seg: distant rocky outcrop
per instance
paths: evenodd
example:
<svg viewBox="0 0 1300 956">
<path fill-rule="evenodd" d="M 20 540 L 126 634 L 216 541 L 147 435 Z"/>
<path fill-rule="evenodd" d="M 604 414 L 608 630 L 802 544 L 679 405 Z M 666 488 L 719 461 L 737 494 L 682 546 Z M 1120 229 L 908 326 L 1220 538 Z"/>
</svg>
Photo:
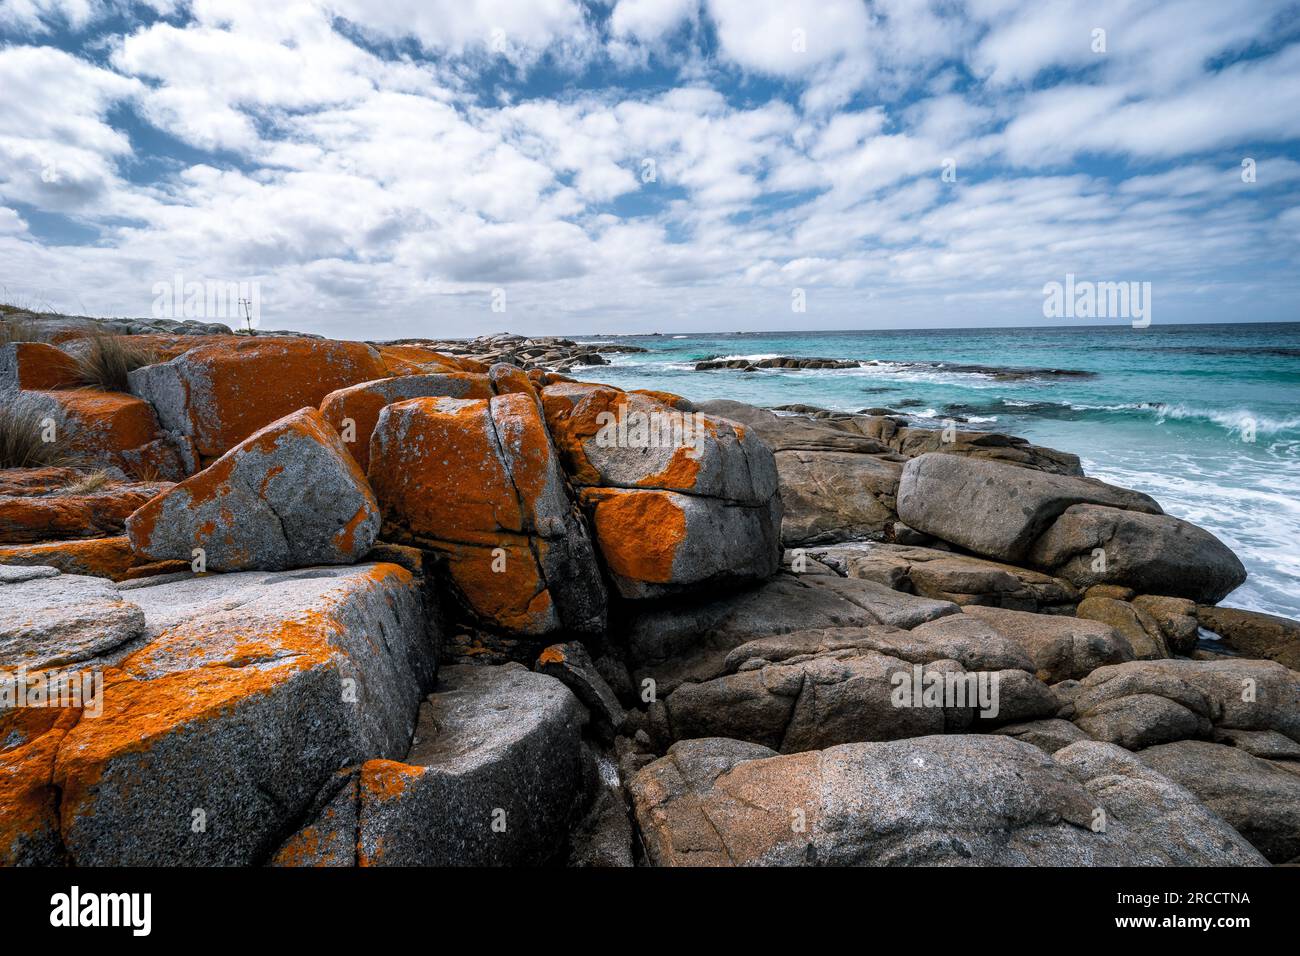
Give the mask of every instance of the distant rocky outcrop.
<svg viewBox="0 0 1300 956">
<path fill-rule="evenodd" d="M 734 359 L 713 359 L 698 361 L 694 366 L 694 371 L 706 371 L 722 369 L 731 369 L 745 371 L 753 371 L 763 369 L 847 369 L 860 367 L 863 363 L 855 360 L 845 360 L 825 358 L 782 356 L 758 359 L 738 358 Z"/>
</svg>

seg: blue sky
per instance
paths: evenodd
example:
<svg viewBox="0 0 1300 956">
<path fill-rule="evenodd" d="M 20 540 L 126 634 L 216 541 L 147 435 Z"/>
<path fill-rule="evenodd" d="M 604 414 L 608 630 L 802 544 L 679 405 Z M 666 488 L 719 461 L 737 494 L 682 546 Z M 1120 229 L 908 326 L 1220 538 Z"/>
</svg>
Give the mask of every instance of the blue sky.
<svg viewBox="0 0 1300 956">
<path fill-rule="evenodd" d="M 1154 322 L 1300 320 L 1300 6 L 1294 3 L 851 0 L 470 0 L 130 2 L 123 0 L 0 0 L 0 299 L 88 314 L 150 315 L 159 282 L 257 283 L 264 325 L 359 338 L 467 335 L 506 329 L 532 333 L 1042 325 L 1043 284 L 1064 279 L 1151 282 Z M 807 311 L 791 310 L 798 289 Z"/>
</svg>

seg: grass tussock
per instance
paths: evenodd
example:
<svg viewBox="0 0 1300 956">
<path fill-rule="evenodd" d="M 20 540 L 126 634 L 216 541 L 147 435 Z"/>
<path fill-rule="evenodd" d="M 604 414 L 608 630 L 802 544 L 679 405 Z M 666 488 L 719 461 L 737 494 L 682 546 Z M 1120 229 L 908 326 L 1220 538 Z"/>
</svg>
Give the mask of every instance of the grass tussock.
<svg viewBox="0 0 1300 956">
<path fill-rule="evenodd" d="M 97 469 L 80 475 L 76 480 L 70 482 L 64 487 L 64 491 L 73 495 L 80 495 L 89 494 L 104 489 L 114 482 L 113 474 L 103 469 Z"/>
<path fill-rule="evenodd" d="M 46 430 L 44 423 L 45 417 L 36 406 L 14 402 L 0 406 L 0 468 L 68 467 L 76 464 L 75 458 L 61 448 L 58 442 L 43 441 Z"/>
<path fill-rule="evenodd" d="M 131 476 L 138 482 L 149 484 L 158 484 L 166 480 L 157 466 L 151 463 L 145 462 L 136 465 L 131 472 Z"/>
<path fill-rule="evenodd" d="M 130 344 L 128 337 L 97 334 L 91 336 L 76 356 L 77 370 L 77 384 L 82 387 L 118 392 L 129 392 L 129 373 L 141 367 L 157 363 L 158 357 L 153 350 Z"/>
<path fill-rule="evenodd" d="M 14 313 L 10 314 L 0 314 L 0 347 L 14 343 L 39 342 L 44 340 L 36 325 L 23 314 Z"/>
</svg>

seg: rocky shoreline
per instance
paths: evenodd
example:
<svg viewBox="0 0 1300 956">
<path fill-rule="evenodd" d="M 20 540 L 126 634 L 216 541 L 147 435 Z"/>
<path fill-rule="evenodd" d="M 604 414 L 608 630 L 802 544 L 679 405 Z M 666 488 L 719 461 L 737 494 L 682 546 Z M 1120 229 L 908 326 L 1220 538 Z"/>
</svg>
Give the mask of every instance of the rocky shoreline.
<svg viewBox="0 0 1300 956">
<path fill-rule="evenodd" d="M 48 423 L 61 458 L 0 471 L 0 861 L 7 865 L 1262 865 L 1300 862 L 1300 623 L 1219 605 L 1247 576 L 1236 555 L 1207 531 L 1165 513 L 1154 498 L 1084 476 L 1078 457 L 1000 433 L 916 428 L 885 408 L 852 415 L 791 406 L 780 411 L 575 381 L 564 373 L 633 347 L 499 334 L 466 341 L 351 342 L 127 319 L 105 324 L 57 316 L 37 323 L 39 335 L 0 346 L 0 397 L 14 422 Z M 153 360 L 129 372 L 127 392 L 73 387 L 71 369 L 94 333 L 149 344 Z"/>
</svg>

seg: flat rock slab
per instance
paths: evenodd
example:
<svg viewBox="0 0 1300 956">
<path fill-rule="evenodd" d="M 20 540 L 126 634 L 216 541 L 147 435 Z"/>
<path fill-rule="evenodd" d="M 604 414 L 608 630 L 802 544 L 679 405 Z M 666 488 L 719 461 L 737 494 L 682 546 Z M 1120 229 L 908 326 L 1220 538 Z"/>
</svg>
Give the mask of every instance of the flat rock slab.
<svg viewBox="0 0 1300 956">
<path fill-rule="evenodd" d="M 993 723 L 1052 716 L 1059 706 L 1051 690 L 1022 669 L 969 674 L 955 661 L 935 656 L 930 662 L 914 664 L 883 653 L 861 650 L 843 650 L 770 662 L 750 657 L 739 671 L 699 683 L 684 683 L 651 711 L 651 719 L 662 736 L 670 740 L 723 736 L 762 744 L 783 753 L 817 750 L 843 743 L 889 740 L 965 730 L 979 716 Z"/>
<path fill-rule="evenodd" d="M 153 560 L 192 560 L 196 549 L 202 550 L 207 571 L 273 570 L 358 561 L 373 545 L 381 524 L 378 505 L 365 478 L 335 432 L 314 408 L 304 408 L 264 427 L 231 449 L 211 466 L 158 496 L 127 518 L 126 528 L 135 552 Z"/>
<path fill-rule="evenodd" d="M 23 719 L 22 711 L 0 715 L 0 776 L 27 786 L 0 810 L 0 817 L 24 821 L 0 846 L 0 860 L 42 845 L 46 856 L 82 865 L 242 865 L 263 862 L 334 771 L 349 763 L 406 753 L 421 697 L 433 679 L 436 635 L 429 632 L 421 586 L 407 571 L 388 563 L 290 572 L 206 575 L 135 587 L 126 592 L 146 620 L 141 644 L 91 663 L 103 673 L 102 711 L 76 719 L 68 726 L 54 725 L 10 743 L 9 721 Z"/>
<path fill-rule="evenodd" d="M 69 574 L 18 573 L 8 565 L 0 584 L 0 667 L 33 671 L 78 663 L 140 638 L 145 632 L 145 616 L 140 607 L 102 578 Z M 43 572 L 43 568 L 29 568 L 22 571 Z"/>
<path fill-rule="evenodd" d="M 556 679 L 513 664 L 498 666 L 453 666 L 440 669 L 437 687 L 422 706 L 414 744 L 404 761 L 370 761 L 361 768 L 358 857 L 364 866 L 539 865 L 556 859 L 564 850 L 568 829 L 581 815 L 592 782 L 583 763 L 581 733 L 587 714 L 574 695 Z"/>
<path fill-rule="evenodd" d="M 1100 666 L 1132 660 L 1134 656 L 1131 645 L 1111 627 L 1101 622 L 1069 617 L 978 606 L 967 606 L 962 612 L 988 625 L 1002 636 L 1019 644 L 1030 657 L 1040 678 L 1050 683 L 1084 677 Z"/>
<path fill-rule="evenodd" d="M 829 575 L 780 573 L 756 588 L 720 596 L 706 602 L 676 604 L 639 612 L 628 619 L 624 633 L 638 679 L 654 678 L 662 695 L 684 679 L 704 680 L 722 673 L 722 664 L 729 650 L 757 638 L 817 628 L 856 627 L 885 624 L 906 629 L 960 611 L 956 605 L 900 593 L 873 582 L 839 578 Z"/>
<path fill-rule="evenodd" d="M 880 743 L 851 744 L 781 757 L 761 746 L 716 737 L 675 743 L 666 756 L 638 772 L 629 785 L 648 857 L 654 865 L 1059 865 L 1253 865 L 1264 861 L 1240 836 L 1187 792 L 1116 748 L 1090 742 L 1076 743 L 1055 758 L 1031 744 L 1000 736 L 944 735 Z"/>
<path fill-rule="evenodd" d="M 155 496 L 172 486 L 169 482 L 126 482 L 109 479 L 93 489 L 77 490 L 86 475 L 70 476 L 62 487 L 33 489 L 33 493 L 0 493 L 0 543 L 27 543 L 76 538 L 91 538 L 121 534 L 128 516 Z"/>
<path fill-rule="evenodd" d="M 1067 581 L 1031 569 L 928 547 L 870 542 L 858 542 L 830 547 L 812 547 L 807 550 L 810 555 L 847 576 L 877 581 L 895 589 L 964 605 L 982 605 L 1031 612 L 1070 605 L 1079 600 L 1080 592 Z"/>
</svg>

